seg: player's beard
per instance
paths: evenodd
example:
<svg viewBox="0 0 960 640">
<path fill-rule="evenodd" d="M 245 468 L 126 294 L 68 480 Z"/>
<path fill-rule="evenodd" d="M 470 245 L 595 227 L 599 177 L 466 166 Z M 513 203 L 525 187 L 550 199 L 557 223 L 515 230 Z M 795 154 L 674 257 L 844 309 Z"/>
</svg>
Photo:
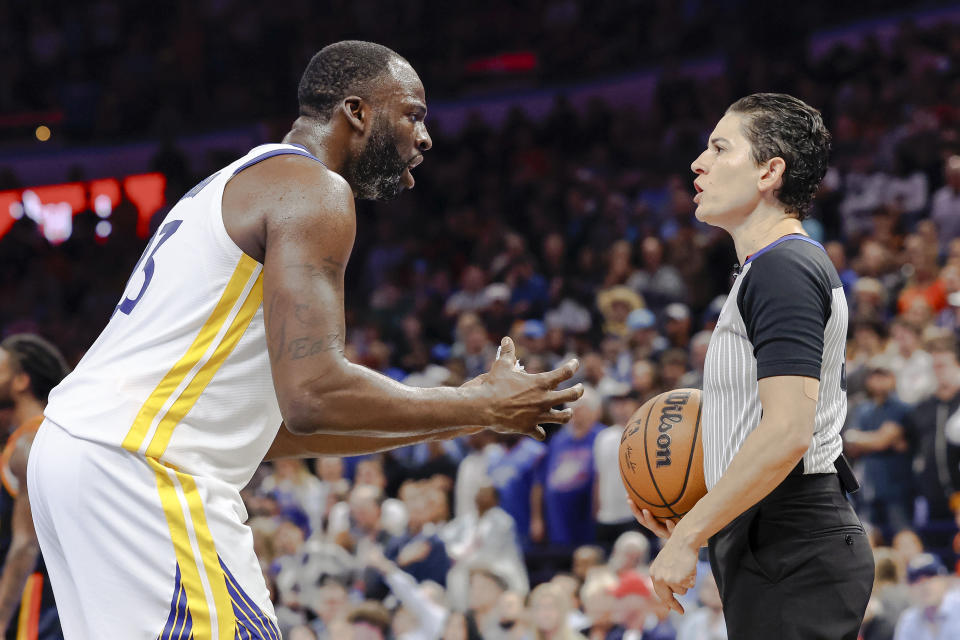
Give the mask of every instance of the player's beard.
<svg viewBox="0 0 960 640">
<path fill-rule="evenodd" d="M 351 186 L 357 199 L 386 201 L 396 198 L 403 190 L 403 172 L 407 169 L 409 162 L 404 160 L 397 151 L 398 146 L 395 135 L 391 132 L 385 122 L 378 118 L 374 123 L 374 128 L 366 145 L 359 155 L 344 167 L 343 176 Z"/>
</svg>

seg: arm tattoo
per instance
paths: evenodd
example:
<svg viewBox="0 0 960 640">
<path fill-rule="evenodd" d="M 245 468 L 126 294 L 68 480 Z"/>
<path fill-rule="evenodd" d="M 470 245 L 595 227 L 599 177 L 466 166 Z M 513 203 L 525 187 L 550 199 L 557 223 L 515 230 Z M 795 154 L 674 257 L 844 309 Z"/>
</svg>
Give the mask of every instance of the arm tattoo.
<svg viewBox="0 0 960 640">
<path fill-rule="evenodd" d="M 332 332 L 323 337 L 307 336 L 296 338 L 290 341 L 285 350 L 285 355 L 289 355 L 291 360 L 295 360 L 313 356 L 325 352 L 333 351 L 342 354 L 344 353 L 344 343 L 343 338 L 339 332 Z"/>
</svg>

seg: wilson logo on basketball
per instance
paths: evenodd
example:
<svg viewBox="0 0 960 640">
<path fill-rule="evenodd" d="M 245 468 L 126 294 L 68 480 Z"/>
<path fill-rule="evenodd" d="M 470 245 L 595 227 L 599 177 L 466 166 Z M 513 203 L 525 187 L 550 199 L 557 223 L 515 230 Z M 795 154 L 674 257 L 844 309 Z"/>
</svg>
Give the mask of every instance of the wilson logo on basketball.
<svg viewBox="0 0 960 640">
<path fill-rule="evenodd" d="M 690 392 L 674 391 L 668 395 L 661 410 L 658 427 L 659 435 L 656 440 L 657 447 L 656 454 L 656 467 L 662 467 L 671 465 L 671 437 L 669 433 L 675 424 L 679 423 L 683 418 L 683 409 L 690 397 Z"/>
</svg>

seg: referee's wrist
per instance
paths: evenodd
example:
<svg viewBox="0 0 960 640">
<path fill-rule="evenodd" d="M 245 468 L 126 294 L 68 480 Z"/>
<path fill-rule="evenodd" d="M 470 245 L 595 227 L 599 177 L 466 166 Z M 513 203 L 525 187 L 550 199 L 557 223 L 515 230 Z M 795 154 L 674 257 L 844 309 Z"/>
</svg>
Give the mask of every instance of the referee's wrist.
<svg viewBox="0 0 960 640">
<path fill-rule="evenodd" d="M 677 538 L 677 542 L 696 551 L 700 549 L 706 542 L 705 538 L 702 538 L 701 532 L 695 521 L 688 515 L 680 520 L 674 530 L 671 536 L 673 538 Z"/>
</svg>

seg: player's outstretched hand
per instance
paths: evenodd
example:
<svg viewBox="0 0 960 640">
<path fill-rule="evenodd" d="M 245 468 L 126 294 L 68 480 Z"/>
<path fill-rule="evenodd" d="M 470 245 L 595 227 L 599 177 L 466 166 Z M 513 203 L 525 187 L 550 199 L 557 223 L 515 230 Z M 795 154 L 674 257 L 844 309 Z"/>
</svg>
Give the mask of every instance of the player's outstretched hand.
<svg viewBox="0 0 960 640">
<path fill-rule="evenodd" d="M 525 373 L 517 365 L 514 342 L 506 336 L 501 343 L 500 352 L 490 371 L 483 375 L 480 384 L 486 389 L 491 414 L 489 422 L 493 430 L 503 433 L 522 433 L 540 440 L 545 439 L 545 432 L 540 425 L 546 423 L 566 423 L 573 416 L 570 409 L 555 410 L 551 407 L 575 401 L 583 394 L 583 384 L 578 384 L 566 390 L 556 390 L 557 386 L 572 377 L 580 363 L 574 358 L 553 371 L 534 374 Z"/>
<path fill-rule="evenodd" d="M 647 509 L 640 509 L 628 496 L 627 500 L 629 507 L 635 518 L 640 524 L 654 533 L 658 538 L 667 539 L 671 536 L 675 527 L 675 522 L 669 519 L 662 521 L 653 516 Z"/>
</svg>

